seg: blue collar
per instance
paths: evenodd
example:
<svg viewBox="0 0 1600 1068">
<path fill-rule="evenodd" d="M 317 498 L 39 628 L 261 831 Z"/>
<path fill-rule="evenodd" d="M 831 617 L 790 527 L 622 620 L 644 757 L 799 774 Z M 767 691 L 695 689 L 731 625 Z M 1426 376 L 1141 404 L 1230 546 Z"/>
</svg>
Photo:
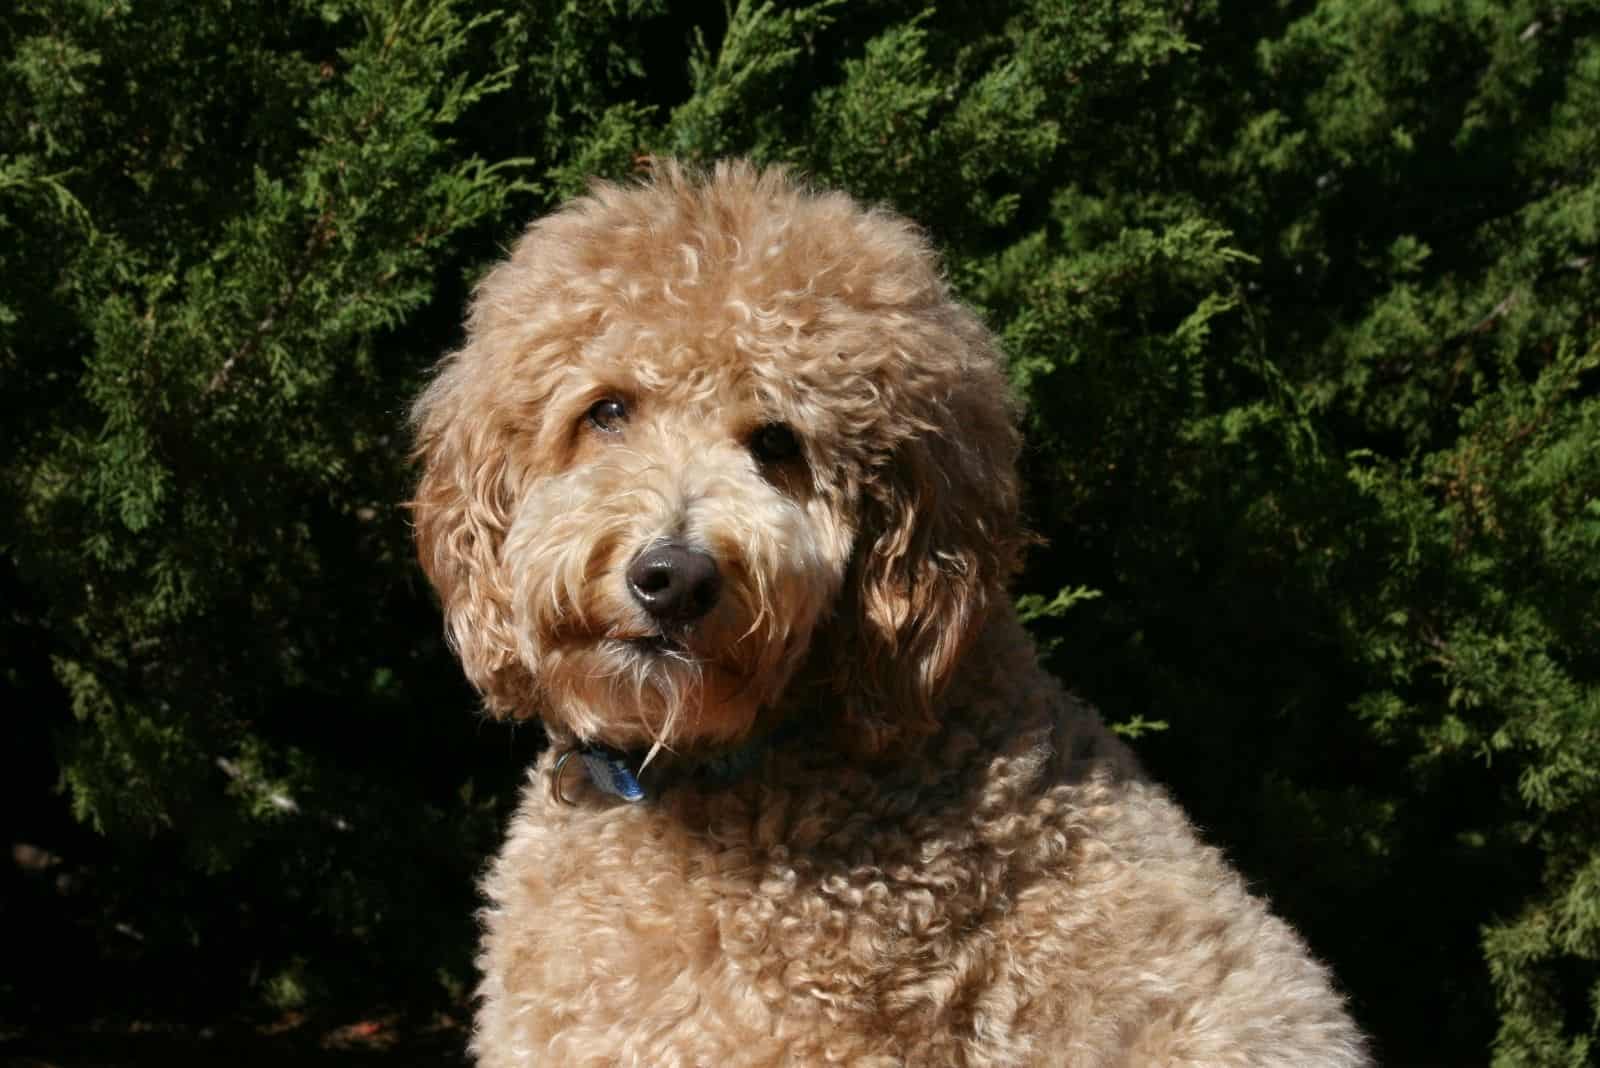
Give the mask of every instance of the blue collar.
<svg viewBox="0 0 1600 1068">
<path fill-rule="evenodd" d="M 731 786 L 757 767 L 772 747 L 814 732 L 821 716 L 791 716 L 776 728 L 754 736 L 739 745 L 693 761 L 688 767 L 688 775 L 703 784 L 715 788 Z M 641 781 L 644 761 L 644 754 L 627 752 L 599 743 L 585 743 L 573 750 L 580 758 L 593 785 L 603 793 L 631 804 L 643 803 L 653 795 Z M 563 756 L 557 762 L 555 773 L 558 780 L 567 757 Z"/>
<path fill-rule="evenodd" d="M 576 750 L 594 786 L 602 792 L 619 798 L 629 803 L 640 803 L 648 797 L 626 753 L 593 742 Z M 561 767 L 558 762 L 556 773 L 559 777 Z"/>
</svg>

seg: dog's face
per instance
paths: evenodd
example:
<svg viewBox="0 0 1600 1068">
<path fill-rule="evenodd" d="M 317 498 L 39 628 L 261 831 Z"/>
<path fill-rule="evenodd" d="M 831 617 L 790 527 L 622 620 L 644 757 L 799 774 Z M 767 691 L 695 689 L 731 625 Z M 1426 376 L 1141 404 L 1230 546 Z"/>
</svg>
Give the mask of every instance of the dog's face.
<svg viewBox="0 0 1600 1068">
<path fill-rule="evenodd" d="M 870 749 L 929 727 L 936 696 L 1014 566 L 1018 547 L 1013 428 L 992 343 L 973 317 L 951 301 L 926 243 L 909 224 L 836 195 L 810 194 L 779 173 L 726 164 L 704 179 L 665 166 L 645 186 L 607 186 L 536 223 L 476 292 L 465 348 L 449 357 L 415 409 L 423 477 L 414 503 L 421 561 L 442 595 L 448 629 L 469 676 L 493 713 L 542 716 L 555 730 L 620 746 L 714 744 L 739 738 L 805 674 Z"/>
</svg>

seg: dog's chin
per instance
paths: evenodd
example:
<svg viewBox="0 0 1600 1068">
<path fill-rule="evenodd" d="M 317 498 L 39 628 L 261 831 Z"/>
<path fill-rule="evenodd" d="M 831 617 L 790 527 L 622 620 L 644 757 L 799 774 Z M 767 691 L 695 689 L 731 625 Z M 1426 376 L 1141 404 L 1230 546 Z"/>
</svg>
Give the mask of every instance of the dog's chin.
<svg viewBox="0 0 1600 1068">
<path fill-rule="evenodd" d="M 670 751 L 687 751 L 736 742 L 752 729 L 764 698 L 759 682 L 744 676 L 737 667 L 705 656 L 695 649 L 690 639 L 657 634 L 623 638 L 608 638 L 562 650 L 559 656 L 545 658 L 540 675 L 549 703 L 544 713 L 582 740 L 624 749 L 652 748 L 658 744 Z"/>
</svg>

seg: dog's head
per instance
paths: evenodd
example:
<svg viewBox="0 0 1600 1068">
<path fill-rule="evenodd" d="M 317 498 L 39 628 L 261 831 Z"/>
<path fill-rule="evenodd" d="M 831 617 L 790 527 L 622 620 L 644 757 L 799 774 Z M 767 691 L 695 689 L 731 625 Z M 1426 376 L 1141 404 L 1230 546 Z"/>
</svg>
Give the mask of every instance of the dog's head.
<svg viewBox="0 0 1600 1068">
<path fill-rule="evenodd" d="M 951 299 L 927 242 L 910 223 L 837 194 L 811 193 L 783 173 L 727 163 L 702 176 L 666 164 L 644 185 L 605 185 L 536 223 L 476 290 L 464 348 L 446 358 L 414 409 L 422 477 L 414 504 L 420 560 L 442 597 L 448 633 L 492 713 L 541 716 L 556 730 L 622 747 L 658 742 L 679 747 L 736 740 L 805 675 L 807 693 L 828 695 L 867 751 L 929 730 L 937 697 L 1014 567 L 1019 549 L 1013 420 L 994 344 L 975 318 Z"/>
</svg>

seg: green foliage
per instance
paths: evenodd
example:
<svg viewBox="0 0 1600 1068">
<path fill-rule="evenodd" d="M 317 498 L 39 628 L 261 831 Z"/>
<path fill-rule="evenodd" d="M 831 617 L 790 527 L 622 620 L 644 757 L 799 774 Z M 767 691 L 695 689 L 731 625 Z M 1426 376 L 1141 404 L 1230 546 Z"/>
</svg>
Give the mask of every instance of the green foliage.
<svg viewBox="0 0 1600 1068">
<path fill-rule="evenodd" d="M 6 340 L 6 367 L 21 418 L 6 428 L 4 544 L 26 589 L 74 720 L 58 732 L 57 759 L 76 814 L 128 850 L 110 859 L 144 937 L 190 941 L 218 922 L 255 922 L 210 899 L 204 877 L 262 880 L 257 911 L 306 914 L 309 927 L 388 956 L 416 890 L 389 890 L 383 835 L 351 842 L 398 814 L 413 829 L 445 819 L 445 809 L 421 793 L 340 780 L 339 768 L 357 734 L 414 714 L 406 694 L 376 681 L 414 653 L 420 620 L 407 585 L 400 417 L 413 373 L 440 345 L 414 327 L 435 293 L 437 275 L 474 227 L 501 216 L 523 186 L 515 160 L 489 164 L 451 140 L 461 116 L 509 84 L 505 69 L 474 70 L 461 60 L 496 20 L 445 6 L 275 5 L 197 13 L 182 5 L 29 6 L 7 18 L 5 149 L 8 166 L 6 304 L 18 318 Z M 153 841 L 176 851 L 194 880 L 151 898 L 139 854 Z M 449 810 L 461 869 L 493 832 L 484 814 Z M 446 927 L 454 940 L 471 931 L 466 917 Z M 305 946 L 253 946 L 270 957 Z"/>
<path fill-rule="evenodd" d="M 1584 2 L 1308 3 L 734 0 L 721 7 L 652 0 L 189 5 L 26 0 L 0 21 L 0 360 L 11 411 L 0 423 L 0 582 L 19 659 L 0 678 L 51 723 L 53 758 L 75 813 L 102 834 L 95 924 L 139 930 L 148 961 L 200 945 L 263 1004 L 291 1007 L 366 988 L 372 969 L 455 997 L 469 980 L 471 882 L 527 756 L 475 724 L 407 547 L 404 409 L 429 363 L 454 342 L 469 282 L 532 215 L 653 153 L 779 161 L 918 218 L 946 251 L 951 280 L 1000 335 L 1027 412 L 1030 523 L 1047 541 L 1032 554 L 1018 602 L 1055 668 L 1134 740 L 1146 761 L 1333 964 L 1389 1063 L 1585 1064 L 1600 1050 L 1600 181 L 1600 4 Z"/>
<path fill-rule="evenodd" d="M 674 113 L 662 139 L 665 152 L 695 161 L 727 155 L 738 146 L 749 148 L 751 143 L 769 145 L 779 136 L 772 109 L 785 76 L 790 75 L 806 51 L 806 43 L 832 22 L 832 13 L 844 0 L 829 0 L 789 9 L 779 8 L 770 0 L 757 4 L 747 0 L 738 0 L 727 10 L 727 24 L 715 52 L 708 47 L 702 27 L 694 26 L 689 56 L 690 96 Z"/>
</svg>

